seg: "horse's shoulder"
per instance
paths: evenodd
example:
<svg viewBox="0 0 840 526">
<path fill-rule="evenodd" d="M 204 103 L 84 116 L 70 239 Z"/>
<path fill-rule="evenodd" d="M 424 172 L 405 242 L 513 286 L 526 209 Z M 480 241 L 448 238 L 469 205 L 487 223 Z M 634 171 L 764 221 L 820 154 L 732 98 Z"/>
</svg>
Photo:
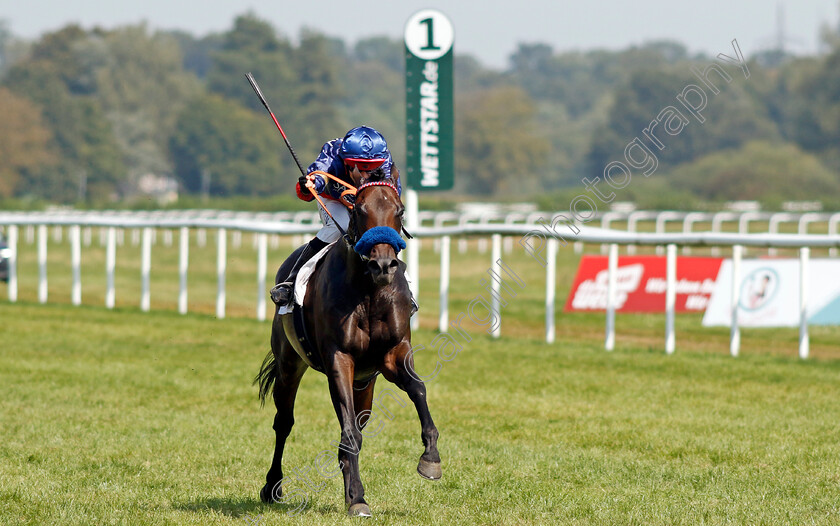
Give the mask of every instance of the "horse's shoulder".
<svg viewBox="0 0 840 526">
<path fill-rule="evenodd" d="M 329 279 L 345 270 L 346 265 L 341 256 L 337 243 L 329 247 L 329 248 L 313 270 L 313 277 L 317 277 L 320 279 Z"/>
</svg>

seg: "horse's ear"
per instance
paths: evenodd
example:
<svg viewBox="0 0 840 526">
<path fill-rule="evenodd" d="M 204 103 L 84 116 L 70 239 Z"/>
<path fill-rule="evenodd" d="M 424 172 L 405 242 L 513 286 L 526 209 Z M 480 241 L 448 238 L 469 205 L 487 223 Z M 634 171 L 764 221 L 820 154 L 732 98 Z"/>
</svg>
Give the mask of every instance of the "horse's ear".
<svg viewBox="0 0 840 526">
<path fill-rule="evenodd" d="M 393 179 L 394 183 L 397 187 L 400 187 L 399 180 L 400 182 L 400 173 L 396 165 L 392 163 L 391 170 L 391 179 Z"/>
<path fill-rule="evenodd" d="M 352 170 L 348 173 L 351 179 L 353 185 L 358 188 L 363 182 L 362 175 L 358 168 L 359 167 L 354 166 Z"/>
<path fill-rule="evenodd" d="M 367 178 L 363 179 L 362 183 L 375 182 L 382 181 L 387 177 L 383 168 L 380 167 L 370 172 Z"/>
</svg>

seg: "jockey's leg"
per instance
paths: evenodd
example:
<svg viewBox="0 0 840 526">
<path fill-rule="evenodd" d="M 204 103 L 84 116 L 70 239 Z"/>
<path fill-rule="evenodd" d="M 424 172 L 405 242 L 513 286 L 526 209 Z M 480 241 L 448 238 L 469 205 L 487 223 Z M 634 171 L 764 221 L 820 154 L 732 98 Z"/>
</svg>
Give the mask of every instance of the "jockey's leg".
<svg viewBox="0 0 840 526">
<path fill-rule="evenodd" d="M 339 239 L 341 235 L 334 222 L 319 205 L 319 211 L 324 225 L 314 238 L 309 242 L 301 253 L 285 281 L 274 286 L 270 291 L 271 300 L 278 305 L 290 305 L 294 299 L 294 284 L 300 268 L 313 256 L 329 244 Z M 324 201 L 331 215 L 340 223 L 342 228 L 346 230 L 350 217 L 347 208 L 335 201 L 328 200 Z"/>
<path fill-rule="evenodd" d="M 301 267 L 313 256 L 329 244 L 316 237 L 308 243 L 302 251 L 285 281 L 274 286 L 269 293 L 271 298 L 274 303 L 281 306 L 291 304 L 294 297 L 294 284 L 298 273 Z"/>
</svg>

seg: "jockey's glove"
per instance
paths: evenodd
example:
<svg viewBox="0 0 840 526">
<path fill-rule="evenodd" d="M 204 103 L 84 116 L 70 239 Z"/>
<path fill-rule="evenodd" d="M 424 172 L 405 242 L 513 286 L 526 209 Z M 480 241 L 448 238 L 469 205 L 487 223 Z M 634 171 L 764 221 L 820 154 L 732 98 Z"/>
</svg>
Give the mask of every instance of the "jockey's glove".
<svg viewBox="0 0 840 526">
<path fill-rule="evenodd" d="M 317 194 L 321 194 L 324 190 L 326 185 L 324 178 L 317 174 L 311 173 L 299 177 L 299 184 L 301 189 L 308 187 L 314 188 Z"/>
</svg>

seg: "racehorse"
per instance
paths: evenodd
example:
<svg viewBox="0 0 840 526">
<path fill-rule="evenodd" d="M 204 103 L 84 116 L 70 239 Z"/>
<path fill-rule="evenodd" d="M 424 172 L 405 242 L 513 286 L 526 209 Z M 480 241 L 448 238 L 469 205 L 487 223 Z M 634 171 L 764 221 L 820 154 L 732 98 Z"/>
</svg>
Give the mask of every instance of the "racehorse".
<svg viewBox="0 0 840 526">
<path fill-rule="evenodd" d="M 296 394 L 303 374 L 311 367 L 327 375 L 331 399 L 342 430 L 337 459 L 344 481 L 345 504 L 350 516 L 371 516 L 360 477 L 358 454 L 362 444 L 362 430 L 370 418 L 376 377 L 378 373 L 407 393 L 416 408 L 421 424 L 421 436 L 425 449 L 418 463 L 418 473 L 425 478 L 435 480 L 441 478 L 441 459 L 437 448 L 438 432 L 428 409 L 425 385 L 413 369 L 410 323 L 411 301 L 403 263 L 397 259 L 397 252 L 406 245 L 399 234 L 403 228 L 404 208 L 395 185 L 376 171 L 357 187 L 346 236 L 329 246 L 311 275 L 302 306 L 303 324 L 299 331 L 307 335 L 312 344 L 309 354 L 296 349 L 292 342 L 290 315 L 278 315 L 276 308 L 271 333 L 271 348 L 256 378 L 262 402 L 271 390 L 277 411 L 274 420 L 276 443 L 273 460 L 260 495 L 262 502 L 281 501 L 283 481 L 282 460 L 285 442 L 294 424 L 293 410 Z M 276 275 L 276 284 L 284 281 L 303 247 L 299 247 L 281 266 Z"/>
</svg>

